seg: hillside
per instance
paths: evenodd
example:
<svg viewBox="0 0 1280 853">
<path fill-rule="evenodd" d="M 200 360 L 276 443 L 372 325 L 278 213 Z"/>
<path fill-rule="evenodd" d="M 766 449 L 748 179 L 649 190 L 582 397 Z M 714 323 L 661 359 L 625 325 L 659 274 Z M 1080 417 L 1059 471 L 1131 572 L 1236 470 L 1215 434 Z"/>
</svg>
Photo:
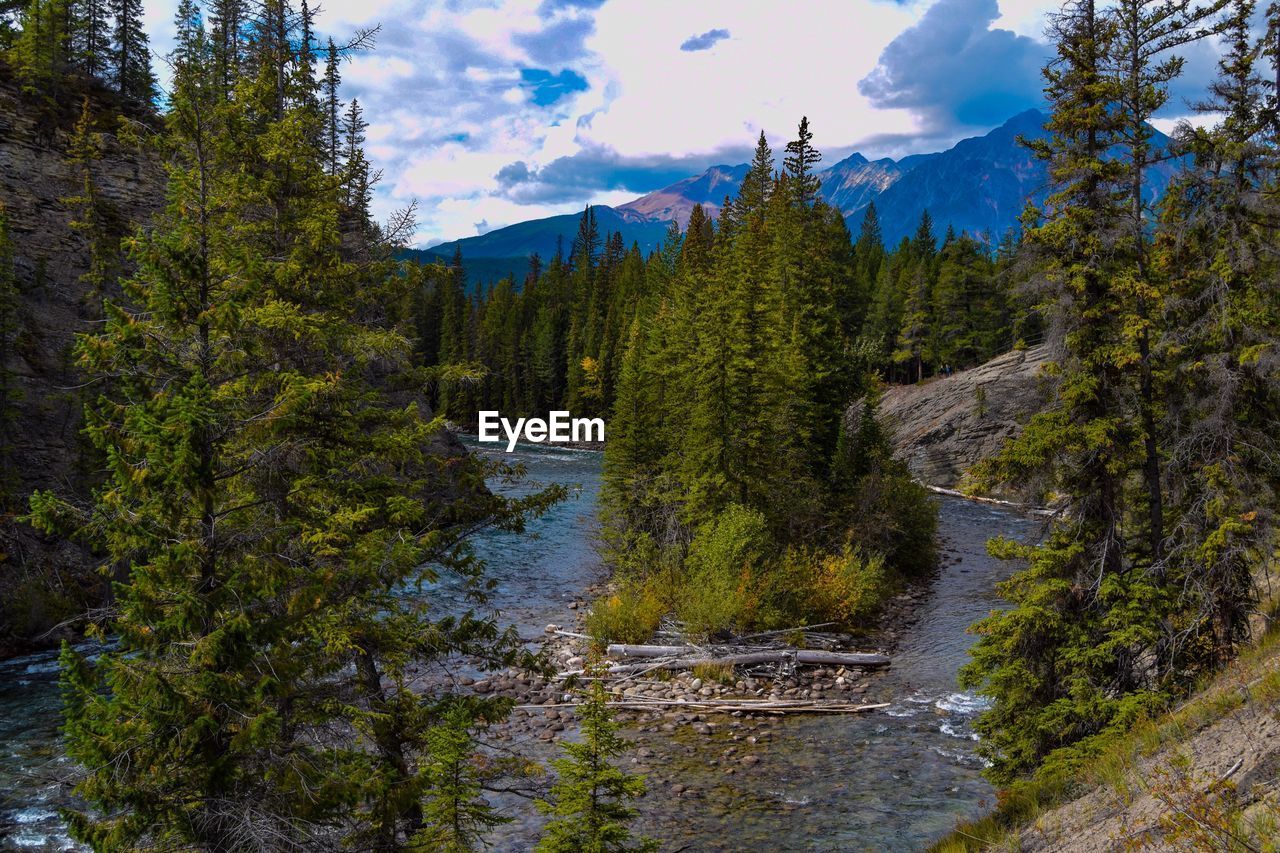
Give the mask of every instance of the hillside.
<svg viewBox="0 0 1280 853">
<path fill-rule="evenodd" d="M 1138 850 L 1185 851 L 1275 851 L 1280 830 L 1280 635 L 1273 601 L 1266 617 L 1256 618 L 1261 641 L 1189 700 L 1153 721 L 1140 723 L 1066 778 L 1037 779 L 1005 793 L 994 815 L 962 826 L 932 848 L 937 853 L 986 849 L 1034 853 L 1091 853 Z M 1260 578 L 1270 589 L 1275 578 Z"/>
<path fill-rule="evenodd" d="M 735 196 L 748 169 L 746 163 L 735 166 L 721 165 L 713 166 L 700 175 L 688 178 L 615 208 L 628 221 L 669 222 L 674 220 L 684 229 L 687 225 L 694 205 L 701 204 L 713 218 L 718 218 L 724 199 Z"/>
<path fill-rule="evenodd" d="M 485 234 L 444 243 L 431 247 L 428 252 L 450 258 L 459 247 L 466 262 L 479 258 L 493 259 L 525 258 L 537 252 L 544 260 L 551 258 L 561 247 L 566 257 L 571 250 L 573 239 L 577 232 L 581 213 L 573 213 L 520 223 L 491 231 Z M 601 235 L 620 232 L 627 247 L 637 242 L 646 255 L 660 246 L 669 226 L 669 221 L 640 220 L 623 215 L 608 206 L 593 206 Z"/>
</svg>

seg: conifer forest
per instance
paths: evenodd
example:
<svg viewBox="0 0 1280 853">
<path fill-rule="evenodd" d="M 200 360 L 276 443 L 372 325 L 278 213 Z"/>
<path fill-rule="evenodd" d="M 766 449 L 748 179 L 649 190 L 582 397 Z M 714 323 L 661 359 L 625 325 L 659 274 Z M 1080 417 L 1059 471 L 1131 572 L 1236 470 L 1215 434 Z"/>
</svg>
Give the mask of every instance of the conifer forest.
<svg viewBox="0 0 1280 853">
<path fill-rule="evenodd" d="M 0 0 L 0 742 L 0 850 L 385 851 L 1184 850 L 1277 851 L 1280 837 L 1280 6 L 1241 0 L 934 0 L 819 4 L 800 17 L 785 4 L 714 4 L 696 13 L 628 1 L 319 4 L 310 0 Z"/>
</svg>

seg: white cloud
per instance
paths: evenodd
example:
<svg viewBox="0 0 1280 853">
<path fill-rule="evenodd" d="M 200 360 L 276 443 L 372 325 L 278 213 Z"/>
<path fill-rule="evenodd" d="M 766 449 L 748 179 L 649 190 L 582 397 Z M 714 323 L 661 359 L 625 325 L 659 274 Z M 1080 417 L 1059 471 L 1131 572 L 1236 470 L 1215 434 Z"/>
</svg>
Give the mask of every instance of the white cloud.
<svg viewBox="0 0 1280 853">
<path fill-rule="evenodd" d="M 581 208 L 584 203 L 618 203 L 634 196 L 646 157 L 713 162 L 718 152 L 750 147 L 762 128 L 779 151 L 803 114 L 809 116 L 817 145 L 831 162 L 859 145 L 869 155 L 896 153 L 921 131 L 920 117 L 904 109 L 875 109 L 856 84 L 873 70 L 884 47 L 922 16 L 931 1 L 901 4 L 879 0 L 820 0 L 801 6 L 783 0 L 744 3 L 739 0 L 610 0 L 601 6 L 531 0 L 430 0 L 326 0 L 317 22 L 318 32 L 340 39 L 359 27 L 382 24 L 377 51 L 344 64 L 344 97 L 360 97 L 369 121 L 369 154 L 385 175 L 374 202 L 380 216 L 416 198 L 421 206 L 419 244 L 473 234 L 478 222 L 490 227 Z M 614 151 L 632 170 L 625 189 L 582 189 L 587 196 L 568 202 L 519 204 L 496 181 L 497 171 L 519 160 L 533 173 L 556 160 L 599 151 Z M 525 67 L 574 73 L 589 86 L 542 106 L 520 74 Z M 1043 0 L 1000 0 L 1002 16 L 995 25 L 1036 37 L 1047 5 Z M 149 3 L 147 22 L 155 48 L 170 48 L 174 0 Z M 691 34 L 730 31 L 709 50 L 681 51 Z"/>
</svg>

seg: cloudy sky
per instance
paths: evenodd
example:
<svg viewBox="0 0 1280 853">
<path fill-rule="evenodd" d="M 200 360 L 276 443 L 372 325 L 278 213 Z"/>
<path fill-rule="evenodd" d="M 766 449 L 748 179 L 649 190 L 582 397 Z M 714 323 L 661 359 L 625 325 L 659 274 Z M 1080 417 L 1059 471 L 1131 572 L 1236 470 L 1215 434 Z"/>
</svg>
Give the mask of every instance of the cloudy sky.
<svg viewBox="0 0 1280 853">
<path fill-rule="evenodd" d="M 805 114 L 828 164 L 855 150 L 874 157 L 938 150 L 965 136 L 984 132 L 1017 112 L 1040 104 L 1040 68 L 1049 52 L 1042 40 L 1045 14 L 1058 4 L 1049 0 L 823 0 L 803 4 L 733 0 L 441 0 L 322 0 L 318 30 L 337 39 L 359 28 L 382 24 L 376 50 L 350 59 L 343 67 L 343 96 L 359 98 L 369 121 L 369 155 L 384 174 L 375 202 L 381 215 L 417 199 L 420 227 L 416 240 L 421 247 L 537 217 L 580 210 L 585 203 L 618 204 L 719 163 L 743 163 L 762 129 L 779 150 Z M 175 0 L 151 0 L 147 13 L 153 48 L 163 54 L 170 47 Z M 1207 52 L 1188 63 L 1193 73 L 1213 64 Z M 1170 114 L 1186 112 L 1180 96 Z"/>
</svg>

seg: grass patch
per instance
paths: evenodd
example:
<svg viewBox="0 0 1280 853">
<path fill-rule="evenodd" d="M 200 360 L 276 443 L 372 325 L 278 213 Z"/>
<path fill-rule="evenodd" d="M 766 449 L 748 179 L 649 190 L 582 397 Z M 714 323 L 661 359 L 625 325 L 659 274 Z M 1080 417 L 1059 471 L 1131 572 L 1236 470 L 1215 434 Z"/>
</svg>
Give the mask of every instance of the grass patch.
<svg viewBox="0 0 1280 853">
<path fill-rule="evenodd" d="M 962 824 L 928 848 L 936 853 L 997 849 L 1012 842 L 1020 830 L 1048 811 L 1096 787 L 1109 787 L 1126 803 L 1141 790 L 1156 796 L 1168 809 L 1167 834 L 1197 843 L 1208 843 L 1210 836 L 1230 840 L 1231 832 L 1266 840 L 1269 826 L 1280 825 L 1280 814 L 1273 794 L 1256 806 L 1243 809 L 1221 793 L 1215 798 L 1193 794 L 1189 771 L 1174 758 L 1169 769 L 1158 769 L 1151 780 L 1136 779 L 1135 769 L 1140 759 L 1150 757 L 1163 750 L 1174 749 L 1211 724 L 1251 703 L 1274 707 L 1280 700 L 1280 628 L 1273 627 L 1192 699 L 1157 718 L 1142 718 L 1125 732 L 1101 734 L 1074 749 L 1049 756 L 1039 771 L 999 792 L 997 805 L 989 815 Z M 1214 849 L 1249 849 L 1230 845 Z M 1274 846 L 1254 849 L 1279 850 Z"/>
<path fill-rule="evenodd" d="M 735 682 L 735 674 L 733 665 L 725 663 L 704 663 L 693 666 L 692 673 L 694 677 L 702 679 L 706 683 L 716 683 L 724 685 L 729 685 Z"/>
</svg>

